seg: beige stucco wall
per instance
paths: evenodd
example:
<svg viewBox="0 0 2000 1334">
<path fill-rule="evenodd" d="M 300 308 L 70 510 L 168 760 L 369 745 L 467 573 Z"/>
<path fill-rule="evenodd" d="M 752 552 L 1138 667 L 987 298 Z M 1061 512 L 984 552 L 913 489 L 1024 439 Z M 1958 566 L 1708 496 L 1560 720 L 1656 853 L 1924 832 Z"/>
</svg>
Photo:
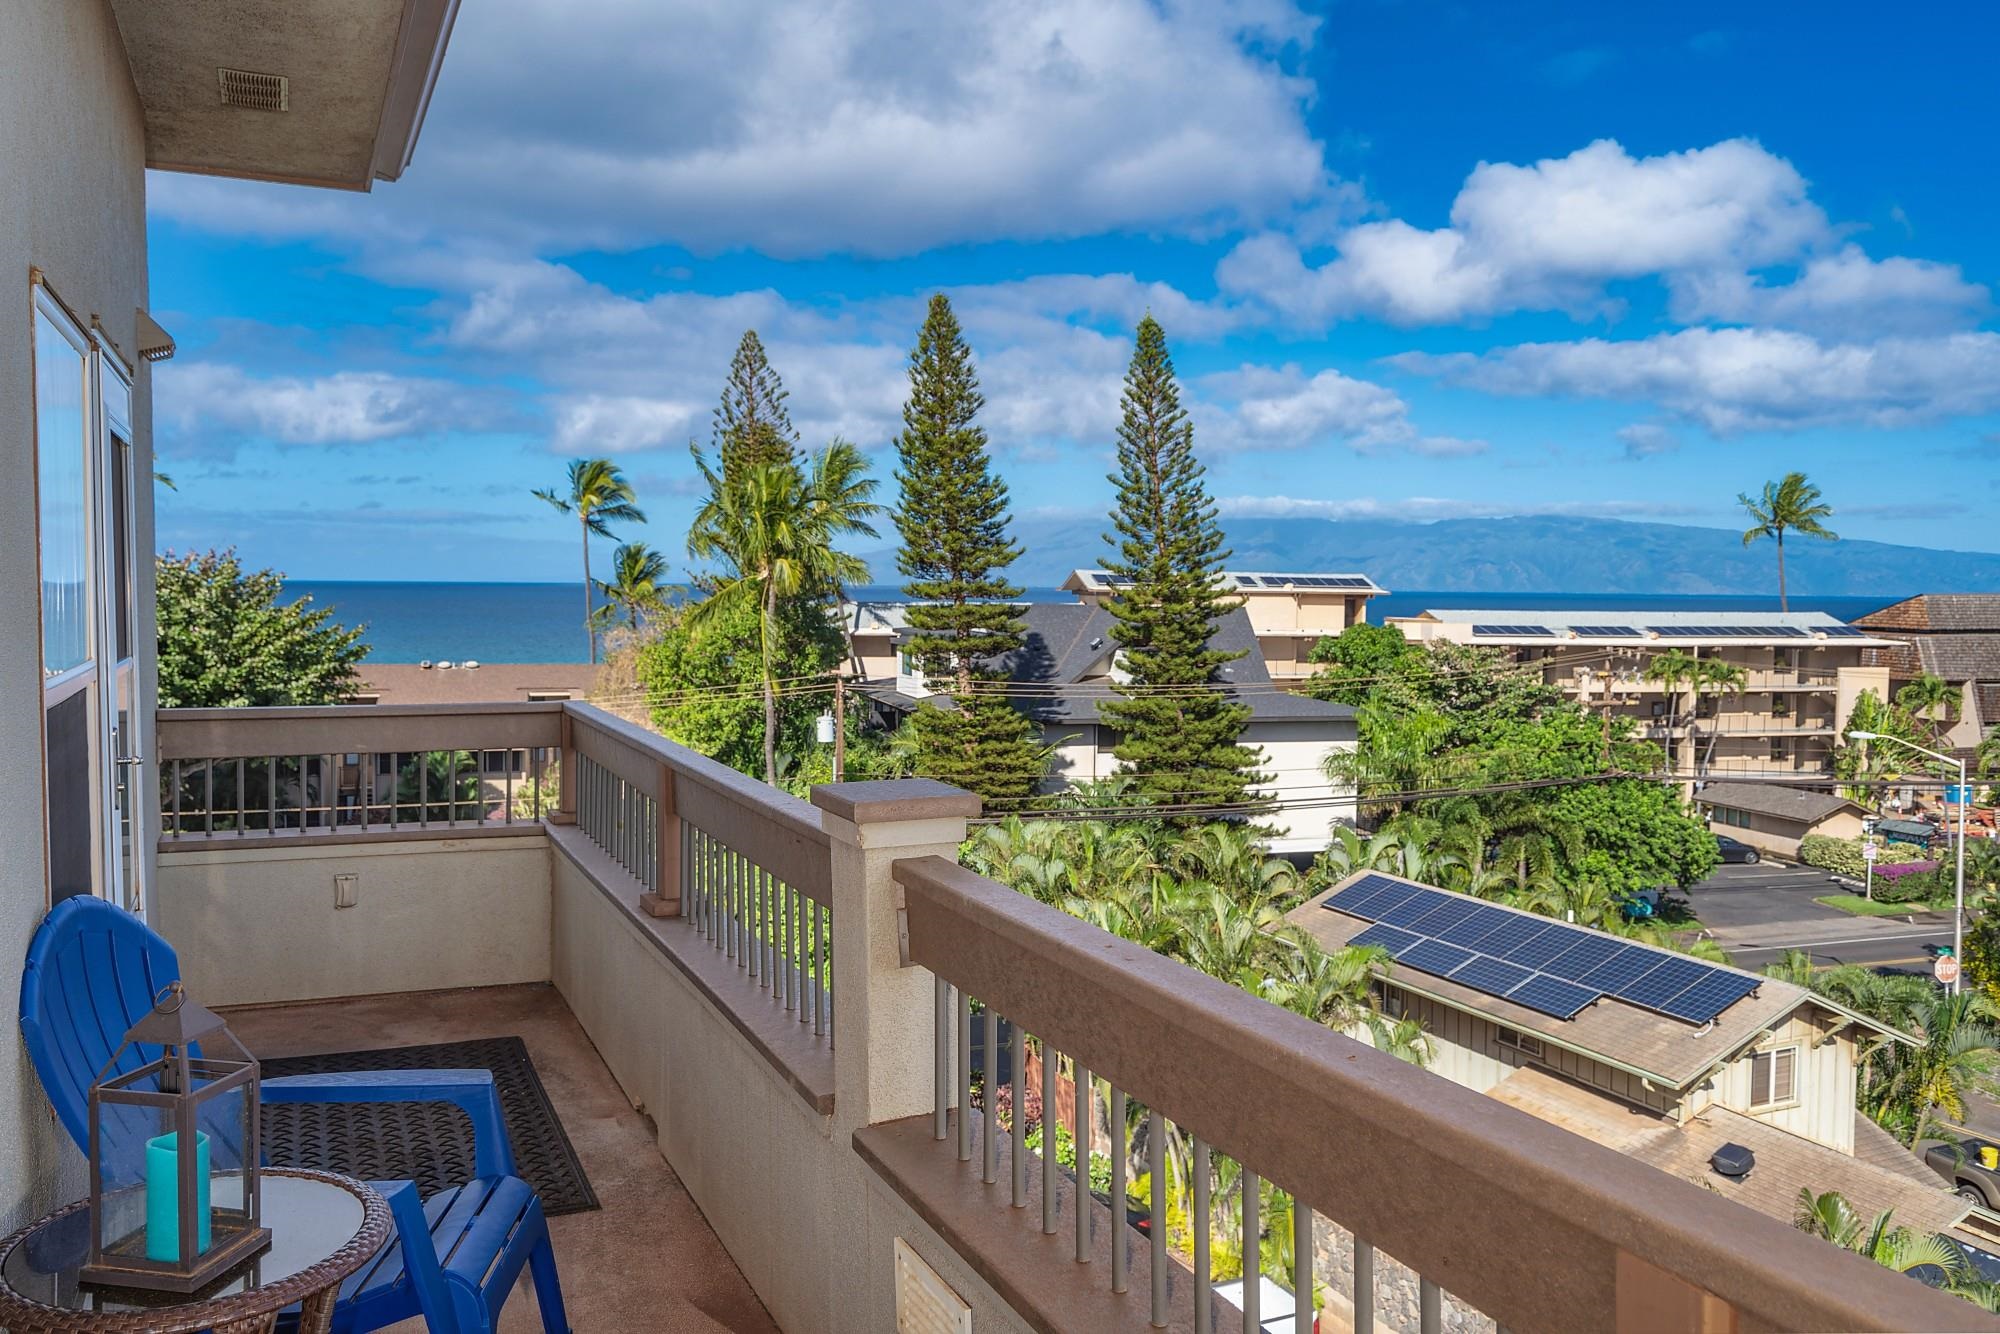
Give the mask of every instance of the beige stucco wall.
<svg viewBox="0 0 2000 1334">
<path fill-rule="evenodd" d="M 903 1236 L 972 1308 L 977 1330 L 1014 1331 L 1026 1328 L 1012 1310 L 853 1153 L 851 1115 L 820 1116 L 639 928 L 627 907 L 641 887 L 583 847 L 574 855 L 559 843 L 552 846 L 552 978 L 627 1096 L 656 1122 L 660 1149 L 781 1328 L 866 1334 L 893 1327 L 893 1240 Z M 915 1054 L 928 1069 L 928 1042 Z"/>
<path fill-rule="evenodd" d="M 146 302 L 143 140 L 140 108 L 115 24 L 105 0 L 9 0 L 0 47 L 0 312 L 0 510 L 0 790 L 10 795 L 0 806 L 0 996 L 17 998 L 22 959 L 45 908 L 41 792 L 39 609 L 33 456 L 32 371 L 29 269 L 39 267 L 57 294 L 86 322 L 95 315 L 129 361 L 135 345 L 135 309 Z M 10 1228 L 84 1189 L 80 1159 L 52 1122 L 12 1021 L 0 1026 L 0 1231 Z M 141 368 L 136 386 L 135 431 L 142 477 L 150 470 L 148 376 Z M 151 549 L 150 505 L 141 487 L 140 551 Z"/>
<path fill-rule="evenodd" d="M 538 832 L 497 838 L 418 840 L 325 847 L 170 850 L 160 856 L 154 924 L 174 944 L 191 992 L 209 1005 L 230 1005 L 539 981 L 549 979 L 549 863 L 546 837 Z M 356 906 L 335 909 L 335 875 L 356 875 Z"/>
</svg>

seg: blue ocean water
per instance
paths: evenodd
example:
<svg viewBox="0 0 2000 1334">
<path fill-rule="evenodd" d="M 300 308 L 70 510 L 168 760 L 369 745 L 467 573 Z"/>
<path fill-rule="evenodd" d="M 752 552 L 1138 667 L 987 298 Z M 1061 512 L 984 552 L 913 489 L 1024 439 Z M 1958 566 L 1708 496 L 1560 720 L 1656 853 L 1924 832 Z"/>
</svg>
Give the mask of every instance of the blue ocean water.
<svg viewBox="0 0 2000 1334">
<path fill-rule="evenodd" d="M 560 583 L 446 583 L 291 580 L 287 588 L 334 609 L 334 620 L 346 625 L 363 624 L 373 660 L 387 662 L 475 659 L 490 662 L 579 662 L 587 659 L 580 586 Z M 1663 611 L 1770 611 L 1778 608 L 1775 597 L 1397 591 L 1370 603 L 1370 619 L 1415 614 L 1427 608 L 1611 610 L 1621 608 L 1648 608 Z M 1898 599 L 1880 597 L 1794 597 L 1793 610 L 1823 612 L 1850 620 Z M 863 586 L 852 591 L 859 598 L 893 600 L 901 595 L 894 586 Z M 1055 589 L 1035 589 L 1025 595 L 1033 601 L 1067 601 L 1070 595 Z"/>
</svg>

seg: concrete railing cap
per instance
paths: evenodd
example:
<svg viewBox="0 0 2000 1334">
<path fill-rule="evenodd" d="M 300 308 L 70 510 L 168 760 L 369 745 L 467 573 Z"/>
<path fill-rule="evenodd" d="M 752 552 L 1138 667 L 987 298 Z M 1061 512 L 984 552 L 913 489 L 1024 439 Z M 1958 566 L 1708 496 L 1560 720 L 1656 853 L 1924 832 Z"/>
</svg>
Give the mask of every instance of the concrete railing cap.
<svg viewBox="0 0 2000 1334">
<path fill-rule="evenodd" d="M 905 779 L 858 781 L 816 786 L 811 790 L 811 804 L 857 825 L 898 821 L 976 817 L 981 812 L 981 800 L 976 794 L 930 779 Z"/>
</svg>

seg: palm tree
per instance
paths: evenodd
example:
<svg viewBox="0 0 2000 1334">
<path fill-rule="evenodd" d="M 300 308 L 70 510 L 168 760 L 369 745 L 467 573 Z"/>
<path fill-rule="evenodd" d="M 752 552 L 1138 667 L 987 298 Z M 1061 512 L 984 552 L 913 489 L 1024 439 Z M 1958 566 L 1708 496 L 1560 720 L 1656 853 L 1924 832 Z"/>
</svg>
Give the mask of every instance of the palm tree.
<svg viewBox="0 0 2000 1334">
<path fill-rule="evenodd" d="M 1701 666 L 1701 660 L 1684 650 L 1673 648 L 1657 655 L 1648 662 L 1644 670 L 1645 679 L 1659 684 L 1667 698 L 1668 713 L 1666 725 L 1671 736 L 1679 724 L 1682 701 L 1682 687 L 1693 683 Z M 1674 738 L 1673 743 L 1675 769 L 1682 772 L 1680 739 Z"/>
<path fill-rule="evenodd" d="M 763 696 L 765 778 L 773 787 L 777 782 L 777 674 L 784 632 L 780 604 L 800 596 L 821 601 L 838 595 L 841 584 L 866 580 L 868 567 L 857 557 L 835 549 L 834 540 L 849 535 L 876 536 L 869 520 L 882 509 L 870 499 L 876 486 L 858 449 L 837 439 L 813 458 L 808 473 L 789 461 L 744 467 L 736 478 L 726 477 L 697 450 L 696 463 L 711 491 L 697 514 L 688 538 L 689 553 L 699 559 L 717 559 L 726 567 L 710 596 L 688 610 L 689 630 L 698 636 L 730 610 L 750 606 L 758 612 L 758 653 Z"/>
<path fill-rule="evenodd" d="M 619 468 L 608 459 L 573 459 L 567 468 L 568 495 L 560 495 L 553 488 L 535 489 L 532 494 L 563 513 L 578 516 L 582 542 L 586 615 L 584 619 L 589 646 L 589 661 L 597 662 L 597 641 L 595 628 L 589 541 L 591 536 L 612 537 L 610 523 L 646 523 L 645 515 L 635 504 L 635 492 Z"/>
<path fill-rule="evenodd" d="M 1781 482 L 1766 483 L 1760 500 L 1739 493 L 1739 502 L 1755 524 L 1743 533 L 1743 545 L 1747 547 L 1760 537 L 1772 537 L 1776 543 L 1781 611 L 1788 611 L 1784 558 L 1784 537 L 1788 530 L 1823 540 L 1837 540 L 1837 535 L 1823 526 L 1822 520 L 1832 517 L 1833 509 L 1822 502 L 1820 490 L 1809 482 L 1803 472 L 1787 473 Z"/>
<path fill-rule="evenodd" d="M 1896 694 L 1896 704 L 1926 724 L 1930 732 L 1930 743 L 1935 748 L 1942 748 L 1944 736 L 1956 722 L 1963 696 L 1960 689 L 1941 677 L 1926 673 L 1905 685 Z"/>
<path fill-rule="evenodd" d="M 1744 667 L 1719 659 L 1699 659 L 1692 684 L 1698 715 L 1702 694 L 1712 692 L 1717 693 L 1732 692 L 1740 699 L 1747 686 L 1748 675 Z M 1701 770 L 1705 772 L 1713 757 L 1714 748 L 1720 732 L 1719 724 L 1711 730 L 1708 748 L 1699 761 Z"/>
<path fill-rule="evenodd" d="M 1918 1148 L 1935 1112 L 1941 1111 L 1955 1120 L 1963 1120 L 1965 1095 L 1993 1087 L 1996 1060 L 2000 1060 L 2000 1031 L 1995 1028 L 1996 1011 L 1992 1002 L 1976 990 L 1932 998 L 1917 1021 L 1917 1045 L 1883 1051 L 1888 1068 L 1885 1080 L 1872 1091 L 1877 1099 L 1876 1119 L 1910 1126 L 1906 1144 Z"/>
<path fill-rule="evenodd" d="M 666 591 L 661 585 L 668 568 L 664 557 L 642 543 L 621 544 L 614 553 L 613 576 L 610 581 L 595 581 L 595 588 L 605 601 L 596 611 L 596 625 L 607 630 L 624 624 L 637 632 L 647 617 L 658 614 L 666 608 Z"/>
<path fill-rule="evenodd" d="M 1866 1222 L 1838 1190 L 1816 1194 L 1809 1188 L 1802 1188 L 1795 1209 L 1794 1224 L 1798 1229 L 1900 1272 L 1931 1265 L 1942 1271 L 1949 1289 L 1961 1278 L 1978 1277 L 1957 1245 L 1939 1234 L 1921 1233 L 1892 1225 L 1892 1210 L 1885 1210 Z"/>
</svg>

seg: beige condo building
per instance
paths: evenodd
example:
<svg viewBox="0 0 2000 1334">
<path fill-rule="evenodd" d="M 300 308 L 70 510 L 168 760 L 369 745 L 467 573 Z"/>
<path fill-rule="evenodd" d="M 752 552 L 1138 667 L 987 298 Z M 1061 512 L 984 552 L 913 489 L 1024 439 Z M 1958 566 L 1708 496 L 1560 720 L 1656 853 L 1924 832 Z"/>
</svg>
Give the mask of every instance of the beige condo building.
<svg viewBox="0 0 2000 1334">
<path fill-rule="evenodd" d="M 1869 663 L 1868 654 L 1888 643 L 1824 613 L 1506 610 L 1429 609 L 1416 616 L 1389 619 L 1413 642 L 1455 642 L 1503 649 L 1524 664 L 1538 664 L 1545 679 L 1584 705 L 1636 723 L 1648 737 L 1665 745 L 1681 770 L 1704 775 L 1751 774 L 1818 776 L 1830 774 L 1833 749 L 1861 691 L 1888 698 L 1889 670 Z M 1742 671 L 1741 688 L 1705 687 L 1697 693 L 1683 681 L 1673 691 L 1647 674 L 1657 657 L 1675 649 L 1699 661 L 1721 661 Z"/>
</svg>

